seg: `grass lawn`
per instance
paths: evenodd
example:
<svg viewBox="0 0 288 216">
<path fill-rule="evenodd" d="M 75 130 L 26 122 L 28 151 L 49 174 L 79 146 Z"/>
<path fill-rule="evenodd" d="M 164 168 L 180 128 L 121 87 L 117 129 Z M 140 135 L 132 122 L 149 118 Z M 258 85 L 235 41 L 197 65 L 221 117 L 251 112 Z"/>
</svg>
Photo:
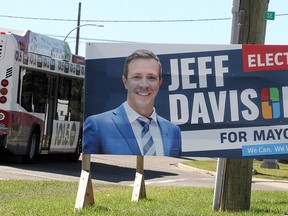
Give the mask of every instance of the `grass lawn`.
<svg viewBox="0 0 288 216">
<path fill-rule="evenodd" d="M 95 204 L 75 213 L 74 208 L 78 187 L 78 182 L 52 181 L 8 180 L 0 180 L 0 216 L 22 215 L 29 216 L 38 216 L 87 215 L 123 215 L 127 216 L 154 215 L 168 216 L 172 215 L 188 215 L 203 216 L 212 215 L 261 216 L 265 215 L 274 216 L 284 215 L 288 213 L 288 192 L 284 191 L 251 191 L 251 206 L 249 211 L 235 212 L 218 212 L 212 210 L 214 190 L 209 188 L 177 187 L 162 187 L 146 186 L 147 198 L 136 202 L 131 202 L 133 187 L 111 184 L 99 184 L 93 183 Z M 258 173 L 255 177 L 284 180 L 288 180 L 287 175 L 288 165 L 279 163 L 281 169 L 275 170 L 259 168 L 262 162 L 254 160 L 254 166 Z M 184 164 L 209 171 L 216 171 L 217 160 L 199 161 L 195 160 Z"/>
<path fill-rule="evenodd" d="M 250 211 L 238 212 L 216 212 L 212 210 L 213 196 L 213 189 L 205 188 L 181 187 L 158 187 L 146 186 L 147 195 L 147 199 L 140 200 L 139 202 L 131 202 L 131 198 L 133 189 L 132 187 L 109 184 L 93 184 L 95 205 L 91 207 L 87 207 L 74 214 L 74 208 L 78 186 L 78 182 L 50 181 L 36 181 L 14 180 L 0 180 L 0 216 L 7 216 L 13 215 L 17 216 L 22 215 L 32 216 L 37 215 L 41 216 L 86 215 L 123 215 L 127 216 L 148 215 L 176 215 L 193 215 L 197 216 L 218 215 L 241 215 L 245 216 L 264 215 L 275 216 L 283 215 L 288 212 L 288 192 L 278 191 L 252 191 Z"/>
</svg>

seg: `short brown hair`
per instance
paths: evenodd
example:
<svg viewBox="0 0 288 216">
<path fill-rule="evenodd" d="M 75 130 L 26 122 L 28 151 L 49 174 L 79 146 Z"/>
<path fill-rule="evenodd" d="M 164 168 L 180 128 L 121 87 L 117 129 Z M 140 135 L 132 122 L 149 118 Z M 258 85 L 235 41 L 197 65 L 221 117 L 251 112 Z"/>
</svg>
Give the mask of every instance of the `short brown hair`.
<svg viewBox="0 0 288 216">
<path fill-rule="evenodd" d="M 156 60 L 159 66 L 159 78 L 161 81 L 162 77 L 162 66 L 160 61 L 158 57 L 152 52 L 148 50 L 144 49 L 140 49 L 138 50 L 137 50 L 127 57 L 124 64 L 124 70 L 123 74 L 126 79 L 127 79 L 128 73 L 128 67 L 131 61 L 133 61 L 135 59 L 152 59 Z"/>
</svg>

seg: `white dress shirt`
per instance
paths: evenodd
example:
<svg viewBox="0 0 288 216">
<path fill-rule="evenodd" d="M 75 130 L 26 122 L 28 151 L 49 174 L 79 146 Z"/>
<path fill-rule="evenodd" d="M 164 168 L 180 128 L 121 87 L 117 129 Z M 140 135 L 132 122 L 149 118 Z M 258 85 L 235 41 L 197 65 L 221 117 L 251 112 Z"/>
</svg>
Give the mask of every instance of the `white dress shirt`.
<svg viewBox="0 0 288 216">
<path fill-rule="evenodd" d="M 132 109 L 127 102 L 124 102 L 124 107 L 127 115 L 138 144 L 140 150 L 142 155 L 143 155 L 143 148 L 141 138 L 141 134 L 142 128 L 141 124 L 136 120 L 140 117 L 144 117 L 140 115 L 137 112 Z M 151 122 L 149 126 L 149 130 L 154 142 L 155 147 L 156 151 L 156 155 L 164 155 L 163 146 L 163 144 L 160 130 L 157 121 L 157 115 L 155 109 L 156 108 L 153 108 L 153 112 L 150 117 L 151 118 Z"/>
</svg>

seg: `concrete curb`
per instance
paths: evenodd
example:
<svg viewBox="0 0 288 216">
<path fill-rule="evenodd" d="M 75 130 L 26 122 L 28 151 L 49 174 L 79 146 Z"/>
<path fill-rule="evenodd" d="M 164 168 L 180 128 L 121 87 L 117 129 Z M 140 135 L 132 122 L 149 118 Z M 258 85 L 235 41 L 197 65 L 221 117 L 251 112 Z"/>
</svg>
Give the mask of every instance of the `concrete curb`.
<svg viewBox="0 0 288 216">
<path fill-rule="evenodd" d="M 186 165 L 182 163 L 178 163 L 178 167 L 184 169 L 191 170 L 191 171 L 200 173 L 205 174 L 212 175 L 210 176 L 215 176 L 216 174 L 216 172 L 206 170 L 197 168 L 187 165 Z"/>
</svg>

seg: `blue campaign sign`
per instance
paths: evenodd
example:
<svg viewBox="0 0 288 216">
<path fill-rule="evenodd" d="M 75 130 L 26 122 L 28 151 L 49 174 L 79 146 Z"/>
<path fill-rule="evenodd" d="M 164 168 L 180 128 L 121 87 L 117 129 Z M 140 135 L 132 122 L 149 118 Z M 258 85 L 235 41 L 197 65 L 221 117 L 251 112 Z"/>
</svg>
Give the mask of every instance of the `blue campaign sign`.
<svg viewBox="0 0 288 216">
<path fill-rule="evenodd" d="M 159 57 L 162 67 L 162 84 L 155 101 L 155 108 L 158 115 L 178 126 L 181 131 L 181 155 L 191 156 L 226 157 L 254 157 L 254 155 L 245 153 L 248 145 L 265 145 L 282 144 L 288 141 L 288 127 L 286 122 L 288 117 L 288 87 L 287 83 L 288 75 L 288 46 L 256 45 L 200 45 L 178 44 L 143 44 L 111 43 L 87 43 L 86 52 L 85 95 L 85 118 L 115 109 L 127 99 L 127 91 L 123 83 L 122 78 L 126 57 L 138 49 L 149 49 Z M 117 148 L 116 154 L 127 154 L 122 150 L 125 142 L 119 141 L 119 137 L 111 132 L 113 126 L 120 127 L 115 121 L 110 124 L 102 125 L 101 128 L 110 127 L 110 132 L 105 138 L 99 138 L 99 143 L 108 138 L 117 143 L 110 148 Z M 281 158 L 288 155 L 287 151 L 267 152 L 257 150 L 257 156 Z M 114 153 L 110 151 L 105 152 L 106 146 L 96 149 L 88 150 L 84 148 L 84 153 Z M 172 150 L 167 150 L 175 156 L 179 149 L 172 144 L 177 139 L 173 136 L 175 140 L 167 145 L 173 146 Z M 166 138 L 161 133 L 163 148 L 162 155 L 172 155 L 166 154 Z M 131 144 L 129 148 L 133 154 L 140 154 Z M 123 135 L 127 132 L 120 129 L 118 133 Z M 163 134 L 170 135 L 171 131 L 167 131 Z M 91 146 L 95 143 L 91 137 Z M 108 121 L 106 116 L 101 121 Z"/>
</svg>

